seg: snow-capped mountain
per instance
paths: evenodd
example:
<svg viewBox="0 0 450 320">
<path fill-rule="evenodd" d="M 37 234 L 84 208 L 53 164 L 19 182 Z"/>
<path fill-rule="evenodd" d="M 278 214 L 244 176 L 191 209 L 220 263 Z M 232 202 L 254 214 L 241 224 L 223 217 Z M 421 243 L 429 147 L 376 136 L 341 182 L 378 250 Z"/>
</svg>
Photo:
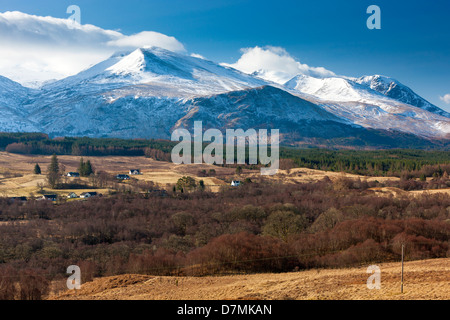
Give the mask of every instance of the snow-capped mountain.
<svg viewBox="0 0 450 320">
<path fill-rule="evenodd" d="M 327 131 L 323 124 L 333 122 L 342 126 L 350 126 L 350 124 L 312 103 L 292 95 L 281 89 L 267 85 L 261 87 L 190 99 L 183 102 L 183 108 L 185 108 L 185 114 L 177 123 L 175 127 L 191 128 L 194 121 L 202 120 L 206 128 L 269 128 L 280 129 L 281 133 L 300 131 L 305 123 L 315 123 L 317 127 L 313 128 L 318 134 L 320 130 Z"/>
<path fill-rule="evenodd" d="M 27 118 L 27 114 L 24 112 L 22 107 L 32 90 L 24 87 L 18 83 L 4 77 L 0 76 L 0 131 L 23 131 L 27 132 L 32 131 L 36 131 L 37 129 Z"/>
<path fill-rule="evenodd" d="M 291 92 L 309 100 L 321 106 L 326 110 L 341 118 L 364 127 L 383 130 L 396 130 L 426 137 L 439 137 L 444 138 L 450 135 L 450 114 L 447 118 L 446 112 L 430 104 L 407 87 L 395 82 L 397 88 L 404 87 L 404 94 L 399 95 L 404 99 L 398 100 L 390 97 L 388 91 L 381 90 L 381 85 L 376 86 L 376 90 L 370 86 L 381 81 L 381 76 L 363 77 L 367 80 L 372 78 L 370 82 L 344 77 L 315 78 L 307 75 L 299 75 L 285 83 L 285 87 Z M 408 96 L 410 104 L 404 101 Z M 387 84 L 387 78 L 383 78 Z"/>
<path fill-rule="evenodd" d="M 31 120 L 39 124 L 43 131 L 52 135 L 91 136 L 107 136 L 131 138 L 141 137 L 170 138 L 171 129 L 179 119 L 185 115 L 185 105 L 192 98 L 241 90 L 265 85 L 265 82 L 230 68 L 224 67 L 207 60 L 176 53 L 159 48 L 145 48 L 126 53 L 117 53 L 110 58 L 78 74 L 42 87 L 39 93 L 32 98 L 32 102 L 24 106 Z"/>
<path fill-rule="evenodd" d="M 442 110 L 426 102 L 407 87 L 394 80 L 377 76 L 356 79 L 343 77 L 316 78 L 302 75 L 295 77 L 283 85 L 268 82 L 254 75 L 245 74 L 232 68 L 222 66 L 214 62 L 158 48 L 143 48 L 130 52 L 118 53 L 106 60 L 73 76 L 43 85 L 40 89 L 29 89 L 5 78 L 0 78 L 0 131 L 39 131 L 55 136 L 81 136 L 137 138 L 170 138 L 171 131 L 178 127 L 190 127 L 195 120 L 202 120 L 205 128 L 278 128 L 286 141 L 299 141 L 303 139 L 360 137 L 384 145 L 382 139 L 396 135 L 426 139 L 441 139 L 450 137 L 450 117 Z"/>
<path fill-rule="evenodd" d="M 173 52 L 159 48 L 154 47 L 150 48 L 143 48 L 130 52 L 115 54 L 110 58 L 78 74 L 43 87 L 44 92 L 65 90 L 70 87 L 77 90 L 90 91 L 131 87 L 138 96 L 169 96 L 186 97 L 226 92 L 264 85 L 264 81 L 250 76 L 231 68 L 224 67 L 211 61 Z M 138 85 L 140 87 L 132 87 Z"/>
<path fill-rule="evenodd" d="M 445 117 L 450 118 L 450 113 L 448 113 L 427 101 L 418 95 L 409 88 L 396 80 L 391 78 L 379 75 L 375 75 L 371 76 L 366 76 L 353 80 L 357 83 L 367 86 L 371 89 L 381 93 L 386 96 L 401 102 L 441 115 Z"/>
</svg>

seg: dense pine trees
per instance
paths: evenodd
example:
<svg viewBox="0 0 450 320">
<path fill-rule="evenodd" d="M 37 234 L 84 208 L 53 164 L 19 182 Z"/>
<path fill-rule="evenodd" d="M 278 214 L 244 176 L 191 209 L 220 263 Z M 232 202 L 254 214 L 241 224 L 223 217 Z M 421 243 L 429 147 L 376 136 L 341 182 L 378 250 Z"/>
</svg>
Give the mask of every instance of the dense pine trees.
<svg viewBox="0 0 450 320">
<path fill-rule="evenodd" d="M 33 171 L 34 174 L 41 174 L 41 169 L 39 165 L 39 164 L 36 163 Z"/>
<path fill-rule="evenodd" d="M 83 157 L 81 157 L 80 162 L 78 169 L 79 174 L 83 177 L 87 177 L 94 173 L 93 167 L 92 166 L 90 160 L 86 160 L 88 161 L 84 162 Z"/>
<path fill-rule="evenodd" d="M 52 189 L 57 188 L 58 185 L 60 181 L 60 170 L 58 160 L 56 155 L 54 154 L 51 159 L 51 162 L 48 167 L 47 172 L 47 180 L 48 184 Z"/>
<path fill-rule="evenodd" d="M 442 176 L 444 171 L 443 166 L 450 171 L 450 152 L 446 151 L 399 150 L 381 150 L 377 151 L 343 150 L 309 149 L 286 148 L 280 148 L 280 157 L 284 159 L 291 159 L 293 162 L 290 167 L 303 167 L 315 169 L 339 172 L 343 172 L 372 176 L 393 176 L 400 177 L 405 173 L 412 173 L 412 177 L 419 178 L 423 173 L 427 177 L 431 177 L 436 171 L 436 175 Z"/>
</svg>

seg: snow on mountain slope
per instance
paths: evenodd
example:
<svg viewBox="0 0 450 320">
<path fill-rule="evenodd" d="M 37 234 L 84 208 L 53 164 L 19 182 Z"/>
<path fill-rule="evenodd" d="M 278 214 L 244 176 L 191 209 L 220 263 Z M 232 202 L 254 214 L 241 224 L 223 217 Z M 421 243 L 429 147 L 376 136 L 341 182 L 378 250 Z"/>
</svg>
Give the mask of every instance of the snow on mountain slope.
<svg viewBox="0 0 450 320">
<path fill-rule="evenodd" d="M 4 105 L 11 104 L 19 104 L 22 100 L 24 96 L 28 95 L 29 90 L 18 83 L 11 80 L 5 77 L 0 76 L 0 103 Z"/>
<path fill-rule="evenodd" d="M 450 118 L 450 114 L 427 101 L 418 95 L 408 87 L 402 84 L 396 80 L 389 77 L 378 75 L 371 76 L 364 76 L 360 78 L 354 80 L 355 82 L 366 86 L 386 96 L 401 102 L 426 110 L 440 115 L 445 117 Z"/>
<path fill-rule="evenodd" d="M 127 137 L 170 137 L 168 131 L 180 117 L 184 116 L 181 105 L 190 98 L 251 88 L 267 84 L 265 82 L 242 73 L 231 68 L 223 67 L 210 61 L 172 52 L 158 48 L 135 49 L 132 53 L 119 53 L 104 61 L 78 74 L 45 86 L 32 98 L 32 102 L 24 106 L 30 118 L 41 125 L 42 130 L 53 135 L 77 135 Z"/>
<path fill-rule="evenodd" d="M 0 131 L 12 132 L 27 131 L 37 131 L 37 127 L 31 122 L 27 120 L 27 114 L 22 107 L 26 100 L 31 90 L 22 86 L 22 85 L 4 77 L 0 76 Z"/>
<path fill-rule="evenodd" d="M 352 127 L 352 125 L 331 114 L 320 107 L 277 88 L 269 86 L 254 88 L 186 99 L 162 97 L 145 97 L 125 96 L 113 99 L 108 93 L 93 96 L 89 95 L 75 99 L 69 104 L 65 103 L 50 105 L 37 109 L 32 115 L 43 127 L 44 131 L 54 136 L 64 135 L 77 136 L 101 136 L 135 138 L 162 138 L 169 139 L 172 131 L 181 126 L 190 127 L 194 120 L 200 120 L 204 122 L 204 127 L 227 128 L 241 128 L 245 130 L 249 128 L 277 128 L 286 132 L 299 130 L 298 124 L 313 126 L 315 132 L 327 133 L 326 123 L 339 127 Z M 52 111 L 52 117 L 47 116 Z"/>
<path fill-rule="evenodd" d="M 366 139 L 371 146 L 401 147 L 396 138 L 397 134 L 370 131 L 341 119 L 312 103 L 290 94 L 280 89 L 269 86 L 261 87 L 206 96 L 196 97 L 189 99 L 127 96 L 113 100 L 100 96 L 86 96 L 69 106 L 48 106 L 40 110 L 33 115 L 43 126 L 43 131 L 53 136 L 80 136 L 134 138 L 158 138 L 169 139 L 173 130 L 182 127 L 192 130 L 193 122 L 199 120 L 203 122 L 203 129 L 217 128 L 224 132 L 229 128 L 246 130 L 250 128 L 259 129 L 279 129 L 282 142 L 314 141 L 318 138 L 324 143 L 324 139 L 356 139 L 358 144 L 364 144 Z M 413 137 L 406 137 L 408 141 L 418 141 L 423 144 L 422 139 Z M 52 117 L 47 115 L 53 111 Z"/>
<path fill-rule="evenodd" d="M 298 75 L 286 83 L 285 87 L 292 92 L 311 101 L 320 105 L 328 111 L 339 117 L 346 119 L 356 124 L 369 128 L 388 130 L 396 130 L 426 137 L 438 137 L 442 138 L 450 136 L 450 119 L 446 117 L 391 98 L 365 84 L 361 84 L 349 78 L 340 77 L 316 78 L 304 75 Z"/>
<path fill-rule="evenodd" d="M 32 115 L 40 124 L 44 132 L 54 136 L 78 136 L 101 137 L 134 138 L 170 138 L 170 129 L 176 121 L 184 115 L 180 106 L 180 99 L 174 98 L 142 97 L 127 96 L 115 99 L 109 99 L 100 95 L 88 96 L 73 100 L 69 103 L 61 102 L 55 105 L 50 105 L 37 109 Z M 52 111 L 52 117 L 47 116 Z"/>
<path fill-rule="evenodd" d="M 339 117 L 347 119 L 353 123 L 369 128 L 384 130 L 395 130 L 413 134 L 424 137 L 433 138 L 450 138 L 450 122 L 447 118 L 439 116 L 421 109 L 404 104 L 402 105 L 383 107 L 380 103 L 376 104 L 357 102 L 341 102 L 339 103 L 332 103 L 320 104 L 324 109 Z"/>
<path fill-rule="evenodd" d="M 186 100 L 182 106 L 186 115 L 179 119 L 172 129 L 181 127 L 191 129 L 195 121 L 202 120 L 204 129 L 213 128 L 219 128 L 223 131 L 229 128 L 235 129 L 239 128 L 246 129 L 250 128 L 261 129 L 279 129 L 282 142 L 296 144 L 298 143 L 334 147 L 338 145 L 363 146 L 369 146 L 383 148 L 414 146 L 425 146 L 430 145 L 430 141 L 413 135 L 396 131 L 382 129 L 378 130 L 370 130 L 327 112 L 324 108 L 278 88 L 268 86 L 255 88 Z"/>
<path fill-rule="evenodd" d="M 340 77 L 318 78 L 305 75 L 297 75 L 292 79 L 285 83 L 285 87 L 323 100 L 336 101 L 359 101 L 370 98 L 373 96 L 361 86 L 357 87 L 347 79 Z"/>
<path fill-rule="evenodd" d="M 287 82 L 285 86 L 269 83 L 261 79 L 207 60 L 152 47 L 118 53 L 106 60 L 73 76 L 46 84 L 38 90 L 26 88 L 5 78 L 0 78 L 0 131 L 40 131 L 55 136 L 79 136 L 137 138 L 169 138 L 172 129 L 181 126 L 188 126 L 194 120 L 201 120 L 219 128 L 278 128 L 295 139 L 306 137 L 348 137 L 371 129 L 403 132 L 426 138 L 441 138 L 450 137 L 450 119 L 443 116 L 397 100 L 389 96 L 393 91 L 382 90 L 381 81 L 377 86 L 374 79 L 361 80 L 342 77 L 316 78 L 309 76 L 298 76 Z"/>
<path fill-rule="evenodd" d="M 138 49 L 130 53 L 122 53 L 114 55 L 110 58 L 78 74 L 43 87 L 45 91 L 65 90 L 69 87 L 76 90 L 93 91 L 122 88 L 121 93 L 126 95 L 149 96 L 174 96 L 187 98 L 194 95 L 203 95 L 219 93 L 259 86 L 268 84 L 262 80 L 249 76 L 234 69 L 221 66 L 213 62 L 203 59 L 169 51 L 161 48 L 152 47 Z"/>
<path fill-rule="evenodd" d="M 234 128 L 262 128 L 267 127 L 276 128 L 287 127 L 288 123 L 292 125 L 291 129 L 295 129 L 295 124 L 301 121 L 331 121 L 349 124 L 318 106 L 310 102 L 290 94 L 280 89 L 270 86 L 264 86 L 256 88 L 203 97 L 199 97 L 185 101 L 184 105 L 186 109 L 186 116 L 181 119 L 177 126 L 188 119 L 206 120 L 205 126 L 209 127 Z"/>
</svg>

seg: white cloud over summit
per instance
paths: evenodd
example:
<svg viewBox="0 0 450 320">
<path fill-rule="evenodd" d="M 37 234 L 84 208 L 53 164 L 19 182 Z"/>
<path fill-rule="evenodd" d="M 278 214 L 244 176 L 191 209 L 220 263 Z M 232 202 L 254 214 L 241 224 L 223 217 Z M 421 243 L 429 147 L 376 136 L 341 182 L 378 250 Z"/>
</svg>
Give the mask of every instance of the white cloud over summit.
<svg viewBox="0 0 450 320">
<path fill-rule="evenodd" d="M 328 77 L 336 75 L 332 72 L 322 67 L 311 67 L 306 64 L 302 64 L 289 54 L 284 48 L 268 46 L 266 47 L 259 47 L 257 46 L 253 48 L 247 48 L 241 49 L 243 54 L 237 62 L 232 64 L 222 64 L 224 65 L 232 67 L 246 73 L 250 74 L 254 73 L 264 79 L 283 84 L 298 74 L 308 75 L 316 77 Z"/>
<path fill-rule="evenodd" d="M 445 102 L 446 104 L 450 104 L 450 94 L 444 94 L 446 95 L 442 96 L 439 97 L 441 101 Z"/>
<path fill-rule="evenodd" d="M 0 13 L 0 74 L 28 86 L 36 85 L 43 81 L 63 78 L 77 73 L 109 57 L 116 51 L 132 50 L 141 47 L 157 46 L 172 51 L 186 53 L 185 47 L 176 38 L 152 31 L 144 31 L 131 35 L 125 35 L 118 31 L 106 30 L 96 26 L 75 24 L 72 20 L 31 15 L 17 11 Z M 321 67 L 312 67 L 301 63 L 289 54 L 285 49 L 278 47 L 257 47 L 241 49 L 242 55 L 237 62 L 230 64 L 223 64 L 249 74 L 254 73 L 264 79 L 279 83 L 284 83 L 299 74 L 323 77 L 334 76 L 333 72 Z M 193 53 L 191 56 L 204 59 L 201 55 Z"/>
<path fill-rule="evenodd" d="M 135 48 L 151 46 L 156 46 L 177 52 L 184 52 L 185 50 L 184 46 L 176 39 L 172 37 L 156 32 L 150 31 L 145 31 L 129 36 L 122 36 L 116 40 L 107 41 L 107 45 L 112 47 Z"/>
<path fill-rule="evenodd" d="M 0 13 L 0 74 L 18 82 L 29 84 L 34 81 L 39 81 L 62 78 L 76 73 L 111 56 L 115 51 L 132 49 L 140 47 L 157 46 L 173 51 L 182 52 L 186 51 L 183 45 L 176 39 L 160 33 L 151 31 L 145 31 L 129 36 L 116 31 L 106 30 L 93 25 L 74 25 L 72 20 L 49 17 L 44 17 L 26 14 L 21 12 L 10 12 Z"/>
</svg>

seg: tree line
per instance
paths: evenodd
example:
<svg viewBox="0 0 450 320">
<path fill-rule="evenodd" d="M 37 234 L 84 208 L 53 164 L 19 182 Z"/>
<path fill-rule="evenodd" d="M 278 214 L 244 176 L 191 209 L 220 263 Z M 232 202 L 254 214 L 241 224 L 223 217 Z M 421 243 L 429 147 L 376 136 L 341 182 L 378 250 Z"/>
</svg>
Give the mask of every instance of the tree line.
<svg viewBox="0 0 450 320">
<path fill-rule="evenodd" d="M 419 177 L 423 172 L 419 172 L 427 166 L 433 166 L 441 164 L 450 164 L 450 151 L 401 149 L 379 150 L 336 150 L 313 148 L 297 148 L 282 146 L 280 150 L 280 158 L 286 160 L 287 168 L 294 167 L 303 167 L 331 171 L 347 172 L 356 174 L 372 176 L 395 176 L 399 177 L 406 172 L 414 172 Z M 46 134 L 32 133 L 0 133 L 0 148 L 12 153 L 29 154 L 95 156 L 145 156 L 164 161 L 170 161 L 172 149 L 176 142 L 165 140 L 128 139 L 73 137 L 56 138 L 50 139 Z M 258 169 L 260 165 L 248 165 L 248 151 L 246 157 L 246 168 Z"/>
<path fill-rule="evenodd" d="M 65 137 L 50 139 L 47 134 L 29 133 L 0 133 L 0 148 L 8 152 L 21 154 L 64 155 L 91 156 L 154 156 L 158 160 L 170 160 L 170 152 L 174 144 L 173 142 L 162 140 L 148 139 L 129 139 L 107 138 L 69 137 Z"/>
<path fill-rule="evenodd" d="M 280 158 L 291 160 L 290 167 L 303 167 L 328 171 L 343 172 L 369 176 L 394 176 L 399 177 L 405 172 L 414 173 L 417 178 L 423 173 L 427 176 L 432 176 L 434 172 L 439 170 L 439 165 L 450 165 L 450 151 L 432 151 L 403 149 L 387 150 L 340 150 L 314 149 L 280 148 Z M 439 172 L 440 176 L 444 172 Z"/>
</svg>

